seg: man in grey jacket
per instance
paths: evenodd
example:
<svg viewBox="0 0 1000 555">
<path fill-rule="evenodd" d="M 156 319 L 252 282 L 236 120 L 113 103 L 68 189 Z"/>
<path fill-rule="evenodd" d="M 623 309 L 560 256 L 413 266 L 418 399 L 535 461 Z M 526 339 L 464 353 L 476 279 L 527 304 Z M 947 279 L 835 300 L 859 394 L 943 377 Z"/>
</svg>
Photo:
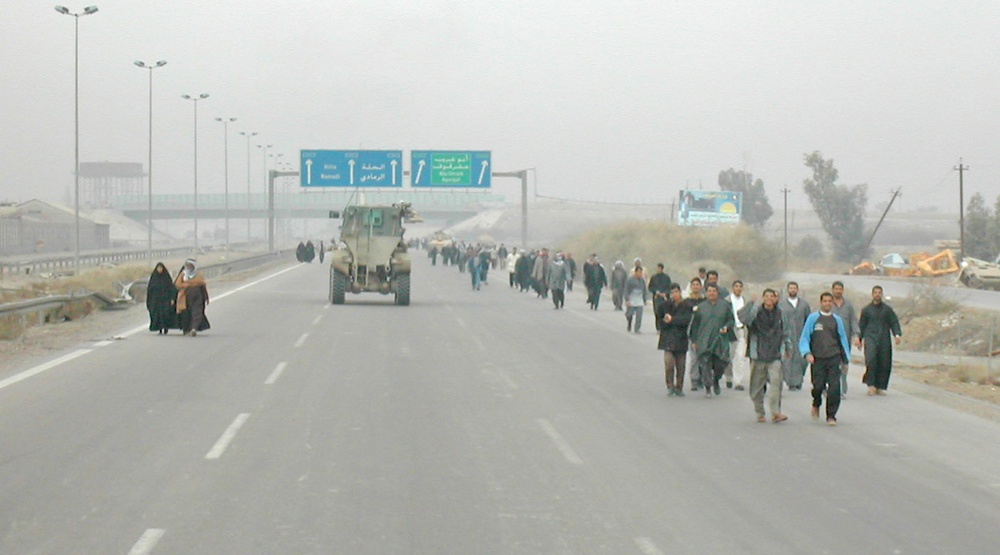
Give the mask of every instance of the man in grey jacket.
<svg viewBox="0 0 1000 555">
<path fill-rule="evenodd" d="M 766 422 L 764 402 L 765 391 L 773 422 L 777 423 L 787 420 L 787 416 L 781 413 L 782 378 L 781 363 L 783 357 L 790 354 L 792 341 L 785 326 L 781 311 L 777 306 L 778 299 L 777 294 L 773 289 L 764 289 L 762 303 L 753 300 L 745 304 L 738 312 L 738 316 L 747 329 L 747 353 L 751 362 L 751 371 L 749 392 L 759 422 Z"/>
<path fill-rule="evenodd" d="M 644 307 L 648 299 L 648 292 L 641 267 L 637 266 L 634 270 L 632 276 L 626 281 L 624 294 L 626 303 L 626 311 L 625 315 L 627 322 L 627 331 L 634 331 L 637 335 L 640 331 Z M 633 328 L 633 318 L 634 316 L 635 322 Z"/>
<path fill-rule="evenodd" d="M 835 281 L 832 285 L 833 305 L 832 312 L 840 316 L 845 325 L 849 345 L 853 345 L 856 339 L 859 335 L 858 322 L 853 304 L 843 295 L 844 291 L 844 284 L 840 281 Z M 841 370 L 841 399 L 846 398 L 847 388 L 847 377 L 849 366 L 849 362 L 842 365 Z M 850 357 L 850 353 L 848 353 L 848 361 Z"/>
<path fill-rule="evenodd" d="M 786 295 L 779 303 L 779 307 L 785 320 L 785 325 L 790 336 L 797 339 L 801 335 L 804 324 L 811 311 L 809 303 L 799 295 L 799 288 L 797 282 L 788 282 L 786 290 Z M 808 364 L 799 351 L 797 340 L 792 340 L 791 356 L 782 359 L 782 371 L 785 382 L 790 390 L 802 390 L 805 372 Z"/>
</svg>

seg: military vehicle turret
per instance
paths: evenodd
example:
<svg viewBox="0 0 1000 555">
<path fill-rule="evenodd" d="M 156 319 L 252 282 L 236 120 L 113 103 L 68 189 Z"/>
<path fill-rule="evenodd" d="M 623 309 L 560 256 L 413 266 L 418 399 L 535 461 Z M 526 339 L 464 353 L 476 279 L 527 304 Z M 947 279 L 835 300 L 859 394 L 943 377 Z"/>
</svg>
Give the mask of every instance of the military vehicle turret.
<svg viewBox="0 0 1000 555">
<path fill-rule="evenodd" d="M 404 232 L 403 223 L 422 221 L 408 202 L 389 205 L 360 205 L 350 206 L 344 209 L 339 241 L 330 253 L 330 272 L 329 299 L 334 304 L 344 304 L 346 293 L 376 292 L 385 295 L 394 294 L 395 304 L 404 306 L 410 304 L 410 281 L 411 259 L 403 236 Z"/>
</svg>

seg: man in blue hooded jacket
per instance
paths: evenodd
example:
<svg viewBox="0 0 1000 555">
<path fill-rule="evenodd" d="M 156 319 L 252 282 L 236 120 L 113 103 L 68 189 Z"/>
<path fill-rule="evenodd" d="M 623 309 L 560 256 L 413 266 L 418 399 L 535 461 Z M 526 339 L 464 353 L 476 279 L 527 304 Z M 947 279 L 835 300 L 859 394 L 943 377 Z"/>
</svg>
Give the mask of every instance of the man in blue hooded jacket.
<svg viewBox="0 0 1000 555">
<path fill-rule="evenodd" d="M 811 366 L 812 394 L 813 400 L 811 414 L 814 419 L 818 419 L 824 391 L 827 398 L 826 421 L 829 426 L 836 426 L 837 421 L 836 416 L 841 400 L 841 365 L 848 363 L 848 354 L 850 350 L 844 321 L 836 314 L 832 312 L 833 304 L 833 295 L 827 291 L 820 295 L 820 311 L 812 313 L 806 319 L 799 341 L 799 351 Z"/>
</svg>

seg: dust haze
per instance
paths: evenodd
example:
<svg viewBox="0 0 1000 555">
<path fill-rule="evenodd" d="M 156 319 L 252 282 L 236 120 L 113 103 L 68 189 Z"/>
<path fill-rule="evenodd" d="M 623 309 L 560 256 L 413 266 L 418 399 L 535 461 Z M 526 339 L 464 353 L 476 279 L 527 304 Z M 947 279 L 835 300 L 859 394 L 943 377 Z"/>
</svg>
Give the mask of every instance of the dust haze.
<svg viewBox="0 0 1000 555">
<path fill-rule="evenodd" d="M 243 184 L 247 177 L 247 143 L 238 131 L 259 132 L 250 147 L 252 183 L 263 188 L 264 159 L 257 144 L 271 144 L 272 164 L 296 162 L 299 148 L 491 149 L 496 171 L 537 168 L 539 193 L 567 198 L 667 203 L 685 186 L 715 187 L 720 169 L 746 169 L 764 180 L 773 203 L 787 185 L 792 206 L 805 206 L 803 153 L 818 150 L 836 162 L 843 184 L 869 183 L 870 205 L 887 200 L 891 188 L 902 187 L 901 207 L 941 206 L 957 212 L 957 178 L 951 170 L 961 156 L 972 169 L 966 176 L 966 196 L 981 191 L 992 200 L 1000 168 L 994 138 L 1000 123 L 997 107 L 1000 4 L 995 2 L 729 1 L 690 2 L 528 1 L 251 1 L 69 0 L 71 12 L 95 3 L 101 11 L 80 19 L 80 161 L 146 162 L 149 74 L 132 62 L 166 60 L 168 65 L 153 72 L 155 193 L 187 193 L 192 187 L 192 104 L 179 96 L 210 93 L 199 105 L 199 191 L 212 194 L 223 191 L 223 127 L 214 117 L 238 118 L 230 127 L 230 180 Z M 55 0 L 8 3 L 0 27 L 1 65 L 0 201 L 67 200 L 73 188 L 73 19 L 54 11 Z M 516 183 L 497 179 L 494 189 L 516 201 Z"/>
</svg>

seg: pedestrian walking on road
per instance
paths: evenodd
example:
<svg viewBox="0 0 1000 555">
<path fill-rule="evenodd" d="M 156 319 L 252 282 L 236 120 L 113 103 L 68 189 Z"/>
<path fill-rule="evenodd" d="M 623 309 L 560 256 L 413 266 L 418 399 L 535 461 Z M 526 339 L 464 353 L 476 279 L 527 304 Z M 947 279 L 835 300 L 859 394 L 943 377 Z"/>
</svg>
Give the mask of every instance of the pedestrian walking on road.
<svg viewBox="0 0 1000 555">
<path fill-rule="evenodd" d="M 177 295 L 177 291 L 169 272 L 163 262 L 158 262 L 148 280 L 146 295 L 146 304 L 150 319 L 149 331 L 156 331 L 160 334 L 167 334 L 169 329 L 177 327 L 177 317 L 175 306 Z"/>
<path fill-rule="evenodd" d="M 534 263 L 531 276 L 533 280 L 536 291 L 538 297 L 548 299 L 548 286 L 546 279 L 548 272 L 548 267 L 550 263 L 549 249 L 543 248 Z"/>
<path fill-rule="evenodd" d="M 600 263 L 596 254 L 592 253 L 590 258 L 584 266 L 584 280 L 588 293 L 588 297 L 587 302 L 590 306 L 592 310 L 598 310 L 602 288 L 608 285 L 607 275 L 604 266 Z"/>
<path fill-rule="evenodd" d="M 650 277 L 648 286 L 652 299 L 654 311 L 658 304 L 666 300 L 669 296 L 670 286 L 672 282 L 670 277 L 665 271 L 664 263 L 658 263 L 656 272 Z M 657 330 L 659 328 L 659 319 L 656 323 Z"/>
<path fill-rule="evenodd" d="M 730 361 L 725 372 L 727 389 L 735 386 L 735 390 L 741 391 L 745 390 L 749 376 L 750 362 L 747 356 L 746 328 L 738 316 L 739 311 L 745 306 L 746 302 L 743 296 L 744 285 L 741 280 L 735 280 L 732 285 L 732 290 L 726 299 L 732 305 L 735 317 L 734 335 L 736 340 L 730 342 Z"/>
<path fill-rule="evenodd" d="M 883 301 L 883 288 L 877 285 L 872 290 L 872 302 L 862 310 L 859 323 L 859 335 L 857 346 L 864 349 L 866 370 L 863 380 L 868 387 L 868 395 L 885 395 L 887 389 L 892 367 L 892 343 L 899 345 L 902 334 L 899 321 L 894 309 Z"/>
<path fill-rule="evenodd" d="M 617 260 L 613 266 L 610 279 L 610 287 L 612 294 L 612 299 L 615 311 L 624 311 L 624 298 L 625 284 L 629 277 L 623 261 Z"/>
<path fill-rule="evenodd" d="M 697 354 L 689 341 L 689 348 L 686 357 L 686 368 L 692 384 L 691 391 L 698 391 L 702 385 L 700 370 L 698 365 Z M 690 280 L 689 284 L 686 288 L 685 301 L 692 310 L 704 300 L 703 289 L 703 283 L 701 279 L 697 277 Z"/>
<path fill-rule="evenodd" d="M 577 263 L 573 257 L 572 253 L 565 253 L 564 260 L 569 270 L 568 278 L 566 286 L 566 291 L 572 291 L 575 278 L 577 274 Z"/>
<path fill-rule="evenodd" d="M 680 285 L 675 283 L 670 286 L 669 297 L 654 308 L 654 313 L 659 325 L 659 334 L 658 349 L 664 351 L 665 380 L 670 395 L 684 397 L 684 380 L 685 376 L 686 358 L 689 346 L 687 331 L 692 315 L 692 305 L 682 297 Z"/>
<path fill-rule="evenodd" d="M 625 292 L 627 331 L 632 331 L 637 334 L 641 333 L 641 327 L 644 307 L 648 299 L 648 291 L 645 280 L 643 276 L 643 269 L 638 266 L 634 268 L 634 274 L 626 281 Z"/>
<path fill-rule="evenodd" d="M 560 309 L 564 307 L 565 301 L 565 291 L 569 278 L 569 267 L 564 260 L 561 253 L 557 253 L 548 267 L 548 274 L 546 281 L 551 291 L 552 299 L 555 309 Z"/>
<path fill-rule="evenodd" d="M 710 283 L 705 288 L 707 298 L 695 307 L 689 330 L 689 338 L 697 355 L 700 377 L 705 388 L 705 397 L 711 397 L 713 390 L 716 396 L 721 394 L 719 382 L 723 375 L 730 353 L 729 343 L 734 323 L 734 314 L 730 302 L 720 298 L 717 284 Z"/>
<path fill-rule="evenodd" d="M 517 282 L 516 276 L 517 274 L 517 265 L 521 258 L 516 247 L 514 247 L 510 255 L 504 258 L 509 277 L 509 287 L 514 289 Z"/>
<path fill-rule="evenodd" d="M 177 289 L 177 295 L 175 306 L 178 315 L 180 327 L 184 334 L 194 337 L 199 332 L 210 329 L 210 325 L 206 315 L 206 310 L 209 300 L 206 281 L 202 273 L 197 271 L 195 260 L 190 258 L 185 261 L 184 266 L 175 279 L 174 284 Z"/>
<path fill-rule="evenodd" d="M 849 346 L 854 344 L 859 336 L 858 329 L 858 321 L 853 305 L 850 300 L 843 296 L 844 290 L 844 284 L 840 281 L 836 281 L 832 283 L 831 291 L 834 303 L 832 309 L 833 313 L 839 315 L 844 322 L 848 338 L 848 342 Z M 846 398 L 848 389 L 848 377 L 849 364 L 844 364 L 841 368 L 841 399 Z M 850 353 L 848 353 L 848 360 L 850 360 Z"/>
<path fill-rule="evenodd" d="M 767 404 L 772 416 L 772 421 L 776 423 L 785 421 L 788 417 L 781 412 L 781 399 L 783 384 L 781 361 L 784 356 L 790 356 L 792 339 L 785 328 L 781 311 L 777 306 L 778 300 L 777 292 L 772 289 L 764 289 L 762 303 L 755 300 L 746 303 L 738 312 L 739 321 L 744 324 L 747 340 L 747 354 L 751 362 L 749 394 L 754 406 L 758 422 L 766 422 L 764 398 L 767 393 Z"/>
<path fill-rule="evenodd" d="M 786 289 L 786 295 L 779 303 L 779 307 L 786 321 L 789 333 L 792 338 L 798 338 L 801 334 L 806 319 L 811 311 L 809 303 L 799 295 L 799 288 L 797 282 L 788 282 Z M 798 341 L 794 340 L 791 356 L 782 360 L 782 368 L 784 380 L 790 390 L 801 390 L 804 382 L 805 371 L 808 364 L 798 349 Z"/>
<path fill-rule="evenodd" d="M 847 338 L 846 326 L 840 316 L 832 313 L 833 295 L 827 291 L 820 295 L 820 310 L 809 315 L 803 327 L 799 342 L 799 350 L 811 367 L 812 389 L 812 405 L 811 414 L 814 419 L 818 419 L 825 391 L 826 399 L 826 423 L 831 426 L 837 426 L 837 413 L 840 403 L 840 367 L 847 362 L 850 349 Z"/>
<path fill-rule="evenodd" d="M 481 259 L 473 250 L 470 246 L 467 252 L 466 264 L 470 275 L 472 288 L 475 292 L 481 289 L 481 277 L 482 276 Z"/>
</svg>

